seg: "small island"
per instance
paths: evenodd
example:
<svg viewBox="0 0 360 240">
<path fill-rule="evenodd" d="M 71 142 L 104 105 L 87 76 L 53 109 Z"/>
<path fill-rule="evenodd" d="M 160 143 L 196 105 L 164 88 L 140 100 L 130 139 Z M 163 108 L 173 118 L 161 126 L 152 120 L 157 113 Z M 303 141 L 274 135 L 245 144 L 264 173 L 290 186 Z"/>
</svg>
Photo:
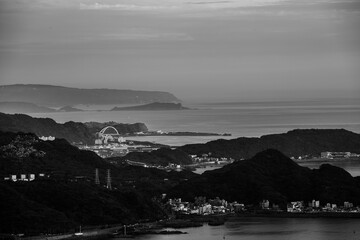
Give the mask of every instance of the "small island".
<svg viewBox="0 0 360 240">
<path fill-rule="evenodd" d="M 71 107 L 73 106 L 66 105 L 68 106 L 65 106 L 57 110 L 59 112 L 78 112 L 83 111 L 82 109 Z"/>
<path fill-rule="evenodd" d="M 166 103 L 158 102 L 154 102 L 152 103 L 151 103 L 143 105 L 132 106 L 126 107 L 114 107 L 111 111 L 149 111 L 168 110 L 189 110 L 190 108 L 183 107 L 181 103 Z"/>
</svg>

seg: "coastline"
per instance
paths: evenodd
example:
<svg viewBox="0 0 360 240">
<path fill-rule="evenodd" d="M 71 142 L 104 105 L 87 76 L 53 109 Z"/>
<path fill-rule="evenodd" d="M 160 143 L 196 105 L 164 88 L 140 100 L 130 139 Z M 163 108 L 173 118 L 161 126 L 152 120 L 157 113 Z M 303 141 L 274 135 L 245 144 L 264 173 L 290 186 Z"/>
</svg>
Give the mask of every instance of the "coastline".
<svg viewBox="0 0 360 240">
<path fill-rule="evenodd" d="M 142 224 L 138 225 L 137 230 L 133 232 L 129 232 L 129 236 L 134 236 L 150 234 L 186 234 L 186 232 L 178 231 L 172 231 L 164 230 L 170 228 L 177 229 L 193 227 L 202 227 L 204 223 L 214 226 L 225 224 L 227 222 L 235 222 L 245 218 L 329 218 L 360 219 L 360 213 L 344 212 L 301 212 L 297 213 L 281 212 L 263 212 L 231 213 L 208 215 L 194 215 L 180 214 L 176 216 L 176 219 L 170 219 L 161 221 Z M 84 232 L 83 236 L 75 236 L 74 233 L 67 233 L 67 234 L 48 236 L 50 235 L 38 236 L 34 236 L 22 238 L 28 240 L 58 240 L 65 239 L 69 240 L 90 239 L 99 240 L 112 238 L 114 233 L 124 226 L 120 224 L 106 229 L 103 228 L 93 229 Z"/>
</svg>

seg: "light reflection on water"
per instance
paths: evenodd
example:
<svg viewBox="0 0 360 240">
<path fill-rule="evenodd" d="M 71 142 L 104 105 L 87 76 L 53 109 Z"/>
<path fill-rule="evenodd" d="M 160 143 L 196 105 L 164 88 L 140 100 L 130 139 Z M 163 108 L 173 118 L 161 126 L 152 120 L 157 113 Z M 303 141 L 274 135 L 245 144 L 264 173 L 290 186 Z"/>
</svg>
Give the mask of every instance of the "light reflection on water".
<svg viewBox="0 0 360 240">
<path fill-rule="evenodd" d="M 187 240 L 191 239 L 206 240 L 219 240 L 223 239 L 232 240 L 253 240 L 257 239 L 266 240 L 326 240 L 353 239 L 360 239 L 360 219 L 345 219 L 307 218 L 243 218 L 233 222 L 228 222 L 221 226 L 210 226 L 205 223 L 203 227 L 195 228 L 188 228 L 181 230 L 189 234 L 179 235 L 150 235 L 138 237 L 137 239 L 151 240 L 155 239 L 164 240 Z"/>
</svg>

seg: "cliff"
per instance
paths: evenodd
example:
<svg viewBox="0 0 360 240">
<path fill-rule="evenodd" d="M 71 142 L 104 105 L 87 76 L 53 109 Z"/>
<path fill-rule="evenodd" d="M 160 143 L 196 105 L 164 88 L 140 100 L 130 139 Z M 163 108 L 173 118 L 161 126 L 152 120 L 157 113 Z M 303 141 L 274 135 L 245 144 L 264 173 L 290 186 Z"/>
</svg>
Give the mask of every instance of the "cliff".
<svg viewBox="0 0 360 240">
<path fill-rule="evenodd" d="M 53 106 L 57 107 L 61 106 L 81 104 L 130 104 L 156 102 L 179 102 L 180 100 L 170 93 L 157 91 L 140 91 L 128 90 L 106 89 L 87 89 L 71 88 L 59 86 L 28 84 L 18 84 L 14 85 L 4 85 L 0 86 L 0 102 L 8 101 L 9 102 L 27 102 L 37 104 L 41 106 Z"/>
<path fill-rule="evenodd" d="M 235 139 L 227 140 L 222 139 L 209 142 L 205 144 L 192 144 L 177 148 L 189 154 L 197 154 L 197 155 L 211 152 L 212 156 L 225 157 L 231 157 L 237 159 L 254 157 L 253 156 L 257 153 L 270 148 L 277 149 L 289 157 L 295 157 L 307 155 L 312 155 L 319 156 L 321 152 L 330 151 L 336 151 L 343 152 L 347 151 L 357 153 L 360 151 L 360 134 L 342 129 L 296 129 L 286 133 L 278 134 L 265 135 L 259 138 L 249 138 L 243 137 Z"/>
<path fill-rule="evenodd" d="M 227 165 L 223 168 L 211 171 L 207 171 L 201 175 L 182 183 L 169 191 L 169 197 L 181 197 L 186 201 L 192 201 L 197 196 L 205 196 L 209 198 L 219 197 L 231 201 L 236 201 L 248 204 L 256 204 L 262 200 L 267 199 L 271 202 L 285 207 L 286 202 L 303 200 L 308 201 L 315 199 L 319 200 L 323 203 L 331 202 L 341 204 L 345 201 L 349 201 L 359 205 L 360 201 L 360 182 L 343 169 L 329 165 L 323 165 L 318 169 L 311 170 L 305 167 L 301 167 L 277 150 L 266 150 L 257 154 L 251 159 L 240 161 Z"/>
</svg>

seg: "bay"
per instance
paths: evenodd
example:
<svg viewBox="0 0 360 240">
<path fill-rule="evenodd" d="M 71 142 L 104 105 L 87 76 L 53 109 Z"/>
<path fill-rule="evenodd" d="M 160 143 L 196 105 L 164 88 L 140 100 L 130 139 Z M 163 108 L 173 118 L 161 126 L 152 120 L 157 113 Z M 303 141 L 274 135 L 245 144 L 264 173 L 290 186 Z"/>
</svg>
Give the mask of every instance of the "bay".
<svg viewBox="0 0 360 240">
<path fill-rule="evenodd" d="M 252 218 L 242 218 L 233 222 L 227 222 L 223 225 L 219 226 L 210 226 L 206 224 L 202 227 L 181 229 L 181 231 L 187 232 L 189 234 L 175 235 L 147 235 L 136 238 L 137 239 L 150 240 L 191 240 L 195 239 L 200 240 L 220 240 L 222 239 L 233 240 L 299 240 L 309 239 L 323 240 L 360 239 L 360 219 L 347 219 L 325 218 L 261 218 L 256 217 Z"/>
</svg>

